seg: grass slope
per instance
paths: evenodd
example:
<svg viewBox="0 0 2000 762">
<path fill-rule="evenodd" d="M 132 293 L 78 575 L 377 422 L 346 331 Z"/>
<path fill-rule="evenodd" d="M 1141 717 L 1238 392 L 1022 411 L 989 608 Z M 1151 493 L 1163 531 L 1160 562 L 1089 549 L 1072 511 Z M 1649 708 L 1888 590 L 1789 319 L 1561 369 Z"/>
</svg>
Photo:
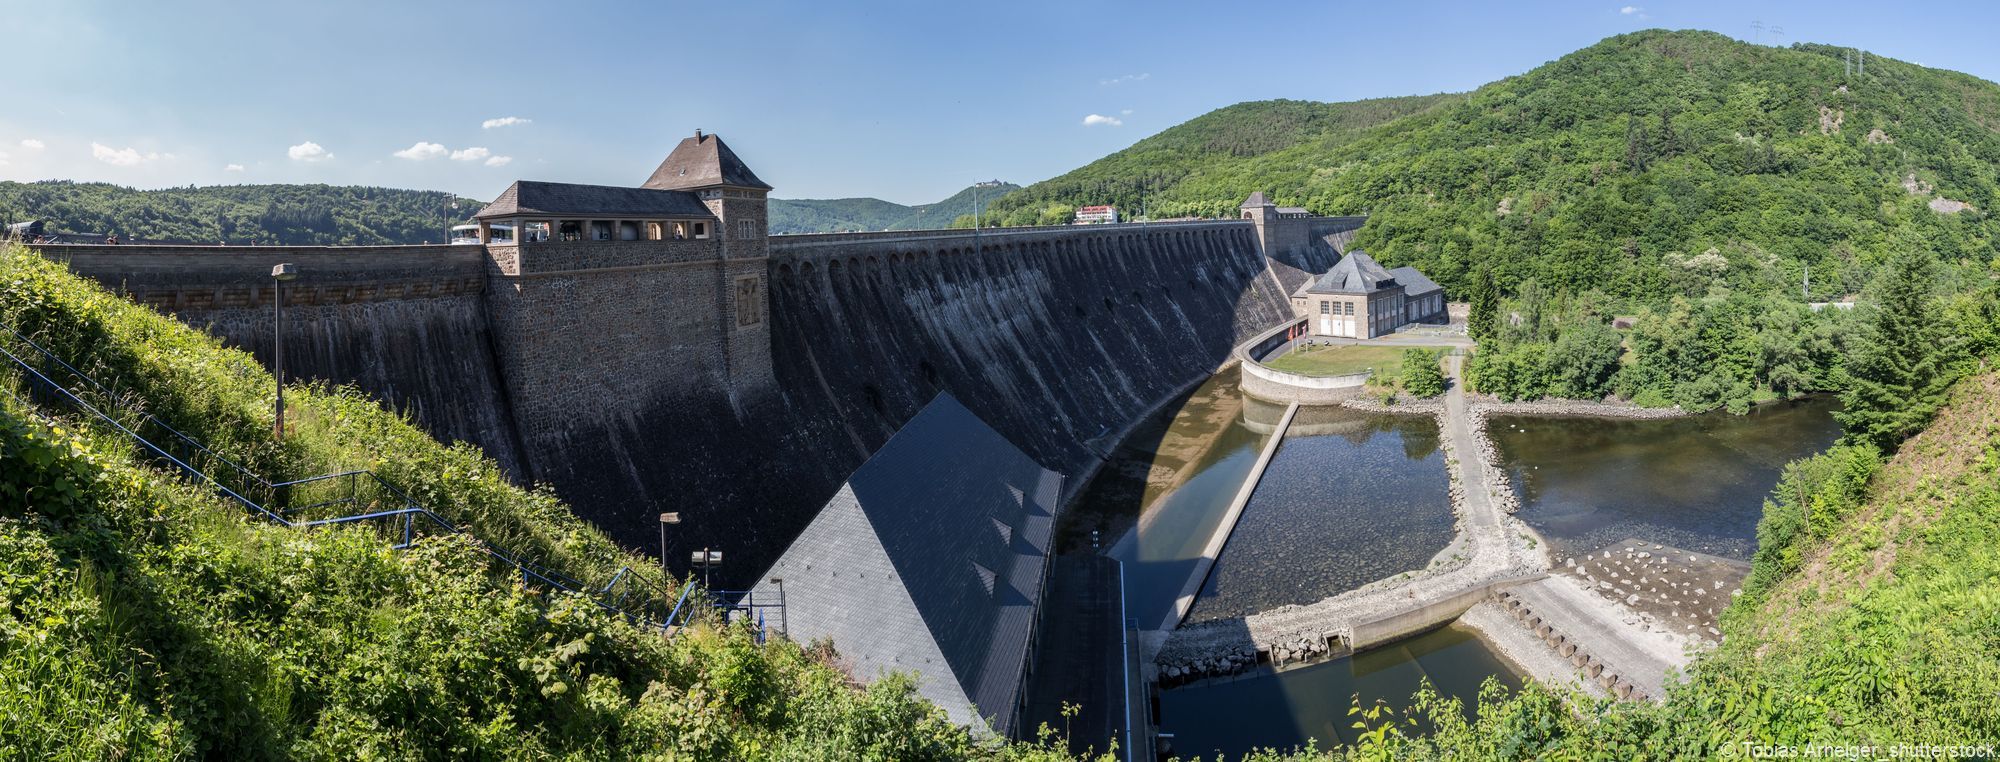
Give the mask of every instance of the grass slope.
<svg viewBox="0 0 2000 762">
<path fill-rule="evenodd" d="M 435 536 L 402 553 L 368 527 L 292 530 L 247 517 L 242 508 L 160 470 L 109 430 L 24 401 L 12 371 L 1 374 L 0 459 L 0 759 L 262 758 L 889 759 L 1047 758 L 1036 747 L 997 747 L 972 740 L 898 677 L 855 689 L 827 650 L 777 641 L 759 648 L 745 629 L 702 621 L 668 641 L 574 596 L 527 588 L 461 536 Z M 19 248 L 0 247 L 0 321 L 15 326 L 146 409 L 260 473 L 292 477 L 363 467 L 375 469 L 480 536 L 587 581 L 629 564 L 658 581 L 645 559 L 624 552 L 549 495 L 509 486 L 492 462 L 464 444 L 447 447 L 352 391 L 301 386 L 286 395 L 301 424 L 281 445 L 270 438 L 271 379 L 251 358 L 169 318 L 132 305 Z"/>
</svg>

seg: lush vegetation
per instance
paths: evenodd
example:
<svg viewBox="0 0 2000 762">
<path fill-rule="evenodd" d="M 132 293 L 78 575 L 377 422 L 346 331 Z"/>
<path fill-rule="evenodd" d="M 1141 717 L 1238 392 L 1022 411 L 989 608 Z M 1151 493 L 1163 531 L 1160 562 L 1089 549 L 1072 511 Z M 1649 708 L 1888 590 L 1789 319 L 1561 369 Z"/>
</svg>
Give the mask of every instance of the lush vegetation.
<svg viewBox="0 0 2000 762">
<path fill-rule="evenodd" d="M 1053 755 L 1033 746 L 1000 747 L 970 738 L 899 678 L 856 688 L 827 649 L 775 640 L 759 647 L 748 630 L 701 616 L 671 640 L 635 626 L 580 597 L 526 586 L 464 535 L 438 535 L 400 553 L 370 528 L 295 530 L 251 518 L 241 506 L 164 472 L 108 427 L 24 400 L 22 379 L 10 371 L 0 379 L 0 555 L 0 758 L 284 758 L 1021 759 Z M 656 586 L 663 581 L 642 558 L 625 553 L 549 495 L 511 487 L 492 462 L 466 446 L 447 447 L 351 391 L 298 386 L 286 400 L 301 425 L 280 444 L 271 437 L 271 380 L 250 357 L 144 308 L 131 305 L 33 255 L 0 247 L 0 321 L 16 327 L 117 390 L 118 407 L 142 407 L 261 473 L 291 477 L 362 467 L 376 469 L 486 540 L 583 579 L 600 580 L 629 563 Z"/>
<path fill-rule="evenodd" d="M 853 232 L 970 227 L 975 200 L 974 188 L 969 187 L 944 200 L 929 204 L 907 206 L 872 198 L 816 200 L 770 199 L 770 233 L 777 234 L 832 232 Z M 993 200 L 1020 187 L 1004 183 L 998 187 L 977 189 L 978 208 L 989 208 Z"/>
<path fill-rule="evenodd" d="M 1441 352 L 1420 348 L 1408 348 L 1402 353 L 1400 385 L 1404 391 L 1418 398 L 1432 398 L 1444 393 L 1447 384 L 1440 365 Z"/>
<path fill-rule="evenodd" d="M 1783 49 L 1744 44 L 1714 33 L 1650 31 L 1614 37 L 1528 72 L 1461 95 L 1340 104 L 1246 103 L 1213 112 L 1065 175 L 1010 194 L 992 207 L 1009 224 L 1025 224 L 1048 205 L 1102 202 L 1101 188 L 1129 207 L 1144 186 L 1155 216 L 1227 214 L 1254 189 L 1322 214 L 1369 214 L 1354 243 L 1388 266 L 1415 265 L 1461 300 L 1481 265 L 1509 295 L 1531 279 L 1549 294 L 1576 295 L 1598 288 L 1623 312 L 1674 294 L 1700 298 L 1715 280 L 1737 289 L 1777 285 L 1796 295 L 1810 265 L 1813 301 L 1859 292 L 1895 251 L 1930 250 L 1950 269 L 1968 261 L 1984 266 L 2000 237 L 2000 85 L 1871 54 L 1866 76 L 1845 74 L 1842 48 L 1804 44 Z M 1932 211 L 1939 198 L 1970 203 L 1970 211 Z"/>
<path fill-rule="evenodd" d="M 45 181 L 28 183 L 0 182 L 0 222 L 45 221 L 49 232 L 98 236 L 114 234 L 126 242 L 146 241 L 213 244 L 369 245 L 443 243 L 449 227 L 476 213 L 483 203 L 442 192 L 355 186 L 301 185 L 248 185 L 174 188 L 146 191 L 102 183 Z"/>
<path fill-rule="evenodd" d="M 989 208 L 998 222 L 1009 226 L 1043 224 L 1065 219 L 1079 205 L 1113 204 L 1131 215 L 1142 209 L 1153 219 L 1185 217 L 1234 217 L 1238 204 L 1254 190 L 1272 190 L 1272 179 L 1260 176 L 1260 167 L 1275 156 L 1325 155 L 1340 149 L 1374 127 L 1445 104 L 1455 96 L 1436 95 L 1368 100 L 1334 104 L 1285 100 L 1241 103 L 1218 110 L 1139 141 L 1131 147 L 1073 171 L 1004 196 Z M 1296 194 L 1281 193 L 1288 204 Z"/>
</svg>

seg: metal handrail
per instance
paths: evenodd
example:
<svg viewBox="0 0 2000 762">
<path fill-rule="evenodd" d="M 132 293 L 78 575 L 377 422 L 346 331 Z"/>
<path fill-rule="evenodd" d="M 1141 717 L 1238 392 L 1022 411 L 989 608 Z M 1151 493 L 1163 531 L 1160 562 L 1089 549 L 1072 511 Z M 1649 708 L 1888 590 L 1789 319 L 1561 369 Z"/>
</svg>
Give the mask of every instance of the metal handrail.
<svg viewBox="0 0 2000 762">
<path fill-rule="evenodd" d="M 623 566 L 595 596 L 589 592 L 595 586 L 524 560 L 456 526 L 451 521 L 410 499 L 406 492 L 370 470 L 355 470 L 274 483 L 225 457 L 141 409 L 136 411 L 142 423 L 155 425 L 263 488 L 274 489 L 294 487 L 336 479 L 366 477 L 400 500 L 404 507 L 307 521 L 295 521 L 259 503 L 160 446 L 58 381 L 2 344 L 0 354 L 55 395 L 110 426 L 151 453 L 176 467 L 183 475 L 210 486 L 233 501 L 275 523 L 292 529 L 339 525 L 399 517 L 403 519 L 403 541 L 393 546 L 398 551 L 411 546 L 416 518 L 421 517 L 446 533 L 467 534 L 481 551 L 518 570 L 525 580 L 537 580 L 551 587 L 584 596 L 603 609 L 648 628 L 657 628 L 670 637 L 694 585 L 686 584 L 667 618 L 659 622 L 600 599 L 621 582 L 637 582 L 664 594 L 666 590 L 630 573 L 633 567 Z M 119 395 L 11 327 L 0 325 L 9 334 L 115 402 Z M 0 388 L 24 404 L 34 404 L 5 385 Z M 351 497 L 318 503 L 308 508 L 356 501 Z"/>
</svg>

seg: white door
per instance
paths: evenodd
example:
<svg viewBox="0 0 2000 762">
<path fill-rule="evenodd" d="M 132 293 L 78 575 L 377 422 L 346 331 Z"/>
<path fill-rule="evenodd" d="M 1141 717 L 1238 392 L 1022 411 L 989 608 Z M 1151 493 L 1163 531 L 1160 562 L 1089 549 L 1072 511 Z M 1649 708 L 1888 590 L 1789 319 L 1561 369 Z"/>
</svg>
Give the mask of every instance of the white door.
<svg viewBox="0 0 2000 762">
<path fill-rule="evenodd" d="M 1323 315 L 1320 319 L 1319 324 L 1319 334 L 1324 335 L 1332 335 L 1333 331 L 1332 322 L 1329 317 Z"/>
</svg>

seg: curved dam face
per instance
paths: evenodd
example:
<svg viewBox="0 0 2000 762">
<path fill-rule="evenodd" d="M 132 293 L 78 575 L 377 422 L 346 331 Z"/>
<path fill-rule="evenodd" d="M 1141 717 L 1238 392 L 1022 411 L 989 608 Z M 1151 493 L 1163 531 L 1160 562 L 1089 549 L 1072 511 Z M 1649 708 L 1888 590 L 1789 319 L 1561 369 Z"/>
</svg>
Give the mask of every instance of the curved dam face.
<svg viewBox="0 0 2000 762">
<path fill-rule="evenodd" d="M 1310 249 L 1268 259 L 1248 222 L 1225 221 L 1053 229 L 787 236 L 770 238 L 768 258 L 711 257 L 692 248 L 672 262 L 605 267 L 550 260 L 551 252 L 495 247 L 46 247 L 45 255 L 269 360 L 271 264 L 297 262 L 302 276 L 287 287 L 287 364 L 290 375 L 353 384 L 413 416 L 436 436 L 479 444 L 520 481 L 548 483 L 580 513 L 635 550 L 657 549 L 660 511 L 679 511 L 683 521 L 666 534 L 669 565 L 685 569 L 689 550 L 725 550 L 718 586 L 739 587 L 769 566 L 851 472 L 940 390 L 950 393 L 1044 466 L 1076 477 L 1090 471 L 1136 419 L 1226 364 L 1233 345 L 1291 315 L 1286 294 L 1306 277 L 1286 259 L 1309 265 L 1333 257 L 1334 241 L 1319 237 Z M 762 324 L 745 330 L 743 286 L 754 274 L 764 277 Z M 750 350 L 768 333 L 768 366 Z"/>
<path fill-rule="evenodd" d="M 1140 232 L 988 234 L 976 243 L 967 238 L 858 242 L 800 242 L 773 246 L 773 356 L 781 387 L 793 395 L 817 396 L 848 442 L 831 442 L 824 456 L 859 463 L 940 390 L 948 390 L 1027 452 L 1051 468 L 1073 474 L 1087 470 L 1137 416 L 1223 364 L 1234 341 L 1291 313 L 1244 225 L 1215 225 Z"/>
</svg>

